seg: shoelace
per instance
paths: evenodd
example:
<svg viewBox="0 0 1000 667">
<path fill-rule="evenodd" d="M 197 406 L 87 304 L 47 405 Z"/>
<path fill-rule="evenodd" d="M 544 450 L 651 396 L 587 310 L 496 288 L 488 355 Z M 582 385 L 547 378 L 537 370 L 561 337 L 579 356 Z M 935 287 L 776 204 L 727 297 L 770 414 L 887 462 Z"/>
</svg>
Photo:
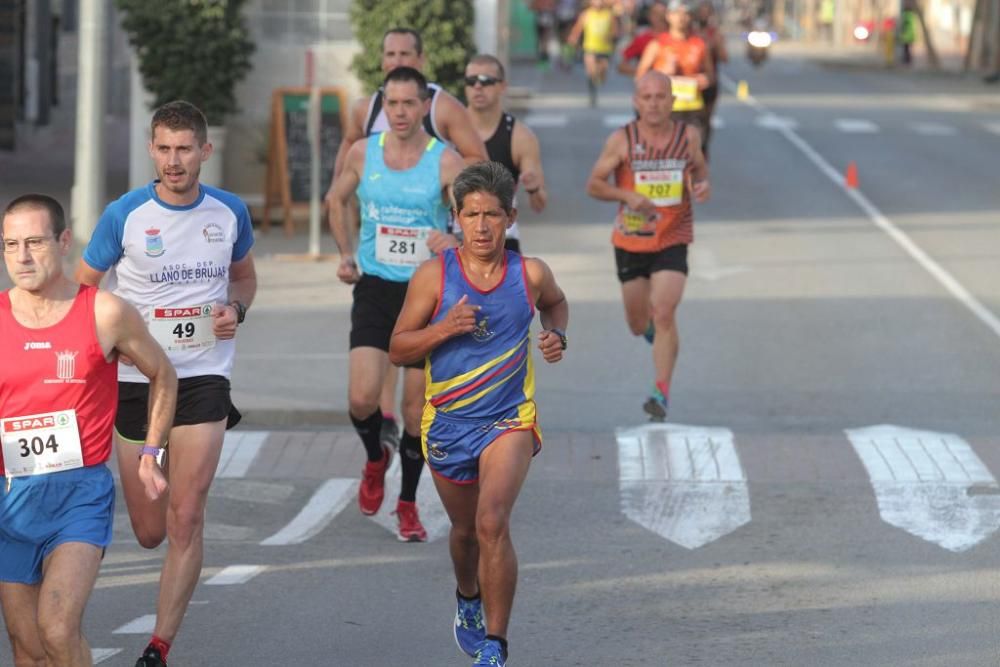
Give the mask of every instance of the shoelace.
<svg viewBox="0 0 1000 667">
<path fill-rule="evenodd" d="M 459 615 L 461 626 L 465 629 L 473 628 L 478 630 L 483 628 L 483 619 L 481 602 L 480 604 L 463 600 L 459 600 Z"/>
</svg>

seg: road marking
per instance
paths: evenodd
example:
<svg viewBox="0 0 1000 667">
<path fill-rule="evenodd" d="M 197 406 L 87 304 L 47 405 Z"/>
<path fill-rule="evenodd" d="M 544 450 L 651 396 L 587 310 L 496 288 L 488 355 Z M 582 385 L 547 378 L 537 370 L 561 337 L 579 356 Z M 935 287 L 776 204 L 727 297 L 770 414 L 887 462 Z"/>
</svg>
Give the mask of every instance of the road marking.
<svg viewBox="0 0 1000 667">
<path fill-rule="evenodd" d="M 1000 122 L 985 122 L 984 126 L 986 130 L 994 134 L 1000 135 Z"/>
<path fill-rule="evenodd" d="M 216 474 L 216 478 L 241 478 L 245 476 L 267 438 L 270 432 L 265 431 L 230 431 L 225 434 L 224 442 Z"/>
<path fill-rule="evenodd" d="M 724 119 L 718 116 L 712 115 L 710 121 L 711 127 L 714 129 L 720 129 L 724 128 L 726 124 Z"/>
<path fill-rule="evenodd" d="M 243 584 L 255 577 L 266 569 L 265 566 L 255 565 L 232 565 L 225 568 L 205 582 L 206 585 L 230 585 Z"/>
<path fill-rule="evenodd" d="M 622 511 L 629 519 L 672 542 L 689 549 L 695 549 L 723 537 L 751 520 L 748 486 L 734 443 L 732 433 L 729 429 L 686 426 L 671 424 L 652 424 L 616 431 L 619 451 L 619 470 Z"/>
<path fill-rule="evenodd" d="M 99 664 L 116 655 L 122 652 L 123 649 L 119 648 L 112 649 L 102 648 L 91 648 L 92 662 L 94 665 Z"/>
<path fill-rule="evenodd" d="M 957 135 L 957 129 L 953 126 L 941 123 L 931 122 L 915 122 L 909 124 L 910 129 L 922 136 L 940 136 L 947 137 Z"/>
<path fill-rule="evenodd" d="M 545 128 L 560 128 L 565 127 L 568 123 L 568 116 L 565 114 L 549 113 L 530 113 L 523 117 L 523 121 L 530 127 Z"/>
<path fill-rule="evenodd" d="M 343 352 L 332 352 L 328 353 L 320 352 L 244 352 L 240 351 L 240 358 L 248 360 L 269 361 L 337 361 L 349 359 L 349 353 Z"/>
<path fill-rule="evenodd" d="M 1000 338 L 1000 319 L 990 311 L 947 271 L 934 260 L 905 233 L 894 224 L 858 189 L 847 187 L 842 173 L 837 170 L 791 128 L 779 128 L 779 132 L 794 145 L 824 174 L 865 212 L 873 224 L 893 240 L 921 266 L 937 280 L 950 294 L 967 308 L 996 335 Z M 750 95 L 743 102 L 765 115 L 769 113 L 765 106 Z M 735 94 L 736 83 L 724 75 L 721 79 L 726 88 Z"/>
<path fill-rule="evenodd" d="M 450 522 L 433 484 L 429 479 L 418 487 L 416 499 L 421 522 L 428 534 L 428 542 L 432 542 L 444 536 L 449 532 Z M 378 513 L 369 518 L 393 535 L 397 535 L 397 519 L 394 514 L 401 483 L 401 468 L 399 456 L 395 455 L 385 478 L 385 499 Z"/>
<path fill-rule="evenodd" d="M 869 475 L 883 521 L 953 552 L 965 551 L 986 539 L 1000 528 L 1000 486 L 970 446 L 958 435 L 917 430 L 887 425 L 845 431 Z"/>
<path fill-rule="evenodd" d="M 798 127 L 798 122 L 793 118 L 785 116 L 779 116 L 771 113 L 767 113 L 757 117 L 755 120 L 756 125 L 765 129 L 779 130 L 782 129 L 794 129 Z"/>
<path fill-rule="evenodd" d="M 871 121 L 863 119 L 836 119 L 834 122 L 835 127 L 841 132 L 859 134 L 870 134 L 879 132 L 879 126 Z"/>
<path fill-rule="evenodd" d="M 355 498 L 357 491 L 358 479 L 334 478 L 326 481 L 313 495 L 308 502 L 294 519 L 278 532 L 259 544 L 268 546 L 281 546 L 302 543 L 319 533 Z"/>
<path fill-rule="evenodd" d="M 630 114 L 617 114 L 605 115 L 602 120 L 604 126 L 610 128 L 619 128 L 631 122 L 636 118 L 634 113 Z"/>
<path fill-rule="evenodd" d="M 708 248 L 700 247 L 691 249 L 691 274 L 693 278 L 714 282 L 720 279 L 747 272 L 750 268 L 742 265 L 720 266 L 714 252 Z"/>
<path fill-rule="evenodd" d="M 146 614 L 112 631 L 112 634 L 147 634 L 152 632 L 155 626 L 156 614 Z"/>
</svg>

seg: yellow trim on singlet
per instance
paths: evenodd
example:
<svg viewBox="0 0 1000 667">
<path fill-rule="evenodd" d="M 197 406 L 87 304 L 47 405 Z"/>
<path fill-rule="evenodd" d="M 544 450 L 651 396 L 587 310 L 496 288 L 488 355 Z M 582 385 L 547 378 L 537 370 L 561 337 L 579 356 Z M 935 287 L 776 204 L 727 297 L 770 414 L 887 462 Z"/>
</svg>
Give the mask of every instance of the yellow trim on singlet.
<svg viewBox="0 0 1000 667">
<path fill-rule="evenodd" d="M 478 367 L 451 379 L 437 382 L 430 382 L 431 367 L 428 364 L 427 375 L 427 394 L 429 398 L 433 398 L 439 394 L 464 384 L 470 380 L 482 375 L 489 370 L 505 361 L 514 355 L 519 349 L 521 345 L 517 345 L 507 352 L 500 356 Z"/>
<path fill-rule="evenodd" d="M 432 136 L 424 152 L 429 152 L 436 144 L 438 140 Z M 385 143 L 385 139 L 387 132 L 379 132 L 379 138 L 378 143 L 379 147 L 384 147 Z"/>
</svg>

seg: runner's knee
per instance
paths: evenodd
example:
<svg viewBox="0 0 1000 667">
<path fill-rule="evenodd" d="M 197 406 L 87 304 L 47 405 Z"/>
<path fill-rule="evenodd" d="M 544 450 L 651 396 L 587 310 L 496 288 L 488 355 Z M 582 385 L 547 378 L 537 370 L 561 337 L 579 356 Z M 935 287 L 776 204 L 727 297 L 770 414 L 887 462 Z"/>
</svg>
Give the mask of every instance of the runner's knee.
<svg viewBox="0 0 1000 667">
<path fill-rule="evenodd" d="M 49 658 L 67 658 L 72 654 L 72 650 L 80 640 L 79 626 L 67 620 L 61 620 L 49 620 L 39 624 L 39 633 L 42 644 Z M 53 661 L 59 665 L 60 660 Z"/>
<path fill-rule="evenodd" d="M 352 389 L 349 394 L 349 409 L 351 414 L 359 419 L 365 419 L 379 409 L 379 400 L 378 393 L 372 395 L 368 392 L 356 391 Z"/>
<path fill-rule="evenodd" d="M 477 537 L 480 543 L 495 543 L 505 538 L 509 533 L 509 512 L 498 506 L 494 507 L 481 508 L 477 514 L 476 523 L 476 531 Z"/>
<path fill-rule="evenodd" d="M 133 521 L 132 524 L 132 530 L 140 546 L 145 549 L 155 549 L 162 543 L 166 536 L 165 532 L 161 531 L 154 531 Z"/>
<path fill-rule="evenodd" d="M 204 521 L 204 505 L 199 503 L 184 503 L 170 509 L 168 527 L 167 531 L 173 544 L 185 548 L 195 540 L 201 538 Z"/>
</svg>

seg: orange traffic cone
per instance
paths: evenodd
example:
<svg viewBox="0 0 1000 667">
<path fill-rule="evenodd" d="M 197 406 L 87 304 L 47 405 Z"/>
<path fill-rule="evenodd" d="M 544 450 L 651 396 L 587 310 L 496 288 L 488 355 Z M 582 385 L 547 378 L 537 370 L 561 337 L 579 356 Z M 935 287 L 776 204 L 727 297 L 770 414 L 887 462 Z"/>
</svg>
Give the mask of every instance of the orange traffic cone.
<svg viewBox="0 0 1000 667">
<path fill-rule="evenodd" d="M 857 167 L 856 162 L 850 161 L 845 174 L 845 181 L 846 187 L 853 189 L 857 189 L 859 185 Z"/>
</svg>

